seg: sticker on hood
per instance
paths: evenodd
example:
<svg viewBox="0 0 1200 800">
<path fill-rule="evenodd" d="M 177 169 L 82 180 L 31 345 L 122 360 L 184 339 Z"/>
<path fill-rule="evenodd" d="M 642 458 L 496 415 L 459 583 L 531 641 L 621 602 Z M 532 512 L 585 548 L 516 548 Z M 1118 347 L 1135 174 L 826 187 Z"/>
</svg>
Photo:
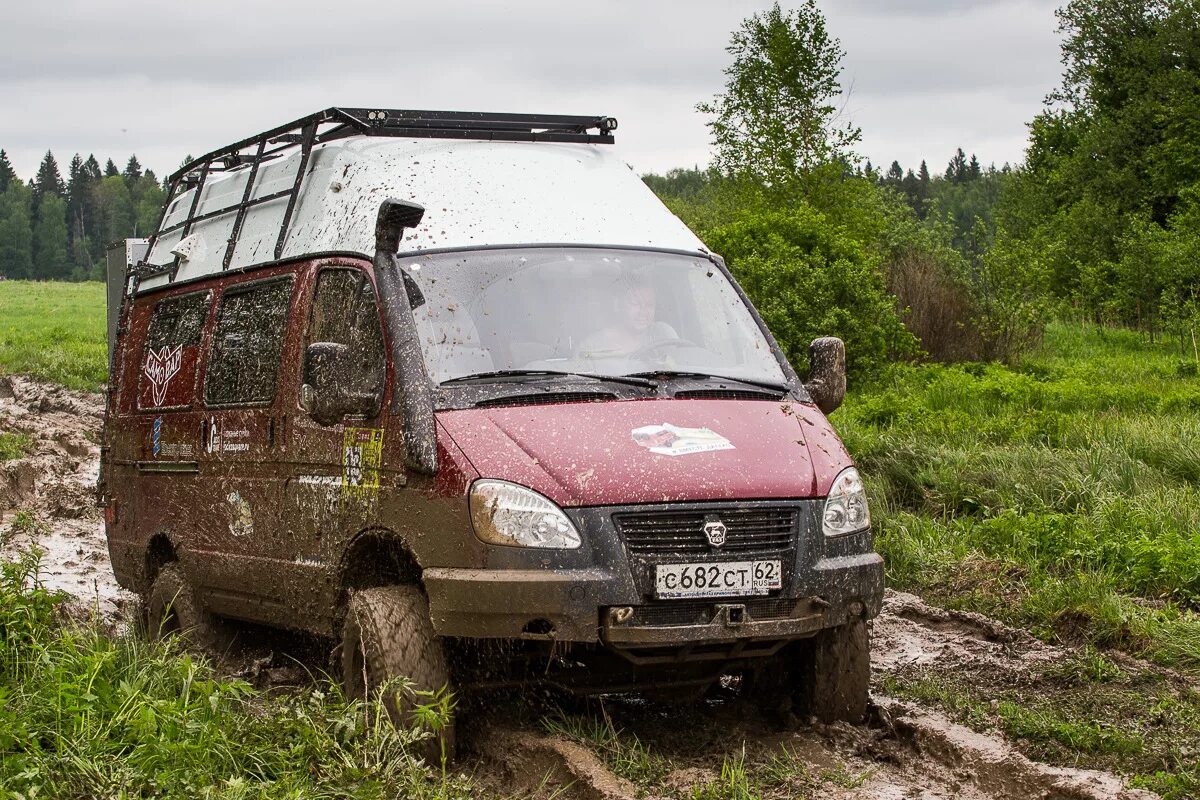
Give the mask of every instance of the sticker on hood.
<svg viewBox="0 0 1200 800">
<path fill-rule="evenodd" d="M 634 442 L 656 454 L 674 456 L 696 453 L 735 449 L 733 444 L 723 436 L 707 428 L 690 428 L 675 426 L 668 423 L 634 428 L 631 433 Z"/>
</svg>

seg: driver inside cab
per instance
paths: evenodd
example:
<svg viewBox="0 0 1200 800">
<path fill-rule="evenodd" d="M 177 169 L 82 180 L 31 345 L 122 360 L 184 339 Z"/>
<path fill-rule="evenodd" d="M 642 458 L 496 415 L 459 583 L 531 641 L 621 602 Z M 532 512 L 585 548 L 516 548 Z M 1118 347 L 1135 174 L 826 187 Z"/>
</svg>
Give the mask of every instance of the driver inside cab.
<svg viewBox="0 0 1200 800">
<path fill-rule="evenodd" d="M 599 359 L 630 356 L 662 342 L 679 339 L 676 331 L 667 323 L 656 320 L 657 299 L 655 287 L 645 273 L 631 273 L 625 275 L 617 282 L 616 301 L 616 317 L 614 323 L 595 332 L 581 342 L 576 354 L 580 358 Z"/>
</svg>

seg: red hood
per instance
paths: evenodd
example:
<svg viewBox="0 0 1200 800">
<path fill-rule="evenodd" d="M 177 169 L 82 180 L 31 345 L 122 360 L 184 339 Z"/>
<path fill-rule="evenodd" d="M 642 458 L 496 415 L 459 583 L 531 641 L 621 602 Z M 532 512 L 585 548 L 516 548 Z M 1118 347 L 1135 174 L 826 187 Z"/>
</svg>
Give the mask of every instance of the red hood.
<svg viewBox="0 0 1200 800">
<path fill-rule="evenodd" d="M 500 478 L 531 487 L 564 506 L 627 504 L 696 500 L 762 499 L 817 497 L 827 494 L 838 471 L 851 464 L 849 455 L 823 415 L 814 406 L 788 402 L 666 399 L 472 409 L 438 412 L 438 422 L 482 477 Z"/>
</svg>

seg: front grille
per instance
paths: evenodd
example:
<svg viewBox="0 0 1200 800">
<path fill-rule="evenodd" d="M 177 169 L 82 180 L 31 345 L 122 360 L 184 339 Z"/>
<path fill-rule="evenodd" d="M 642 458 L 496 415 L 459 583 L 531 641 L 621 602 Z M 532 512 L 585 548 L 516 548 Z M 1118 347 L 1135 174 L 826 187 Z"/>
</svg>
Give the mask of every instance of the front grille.
<svg viewBox="0 0 1200 800">
<path fill-rule="evenodd" d="M 676 392 L 673 396 L 677 399 L 720 399 L 743 400 L 763 400 L 778 401 L 784 396 L 779 392 L 748 390 L 714 389 L 690 389 Z"/>
<path fill-rule="evenodd" d="M 542 393 L 491 398 L 476 402 L 475 407 L 496 407 L 530 405 L 543 405 L 567 403 L 600 402 L 616 399 L 616 395 L 611 393 L 593 392 L 546 392 Z"/>
<path fill-rule="evenodd" d="M 627 624 L 635 626 L 659 627 L 706 624 L 712 622 L 716 614 L 717 603 L 744 605 L 748 621 L 764 621 L 790 618 L 799 600 L 792 598 L 755 598 L 741 599 L 731 598 L 718 601 L 671 601 L 653 605 L 635 607 L 633 619 Z"/>
<path fill-rule="evenodd" d="M 696 511 L 666 511 L 622 512 L 613 515 L 613 520 L 631 553 L 646 556 L 674 554 L 747 553 L 769 553 L 788 549 L 794 545 L 797 509 L 784 507 L 718 510 L 710 512 Z M 703 529 L 709 520 L 718 520 L 726 525 L 726 542 L 719 549 L 709 545 Z"/>
</svg>

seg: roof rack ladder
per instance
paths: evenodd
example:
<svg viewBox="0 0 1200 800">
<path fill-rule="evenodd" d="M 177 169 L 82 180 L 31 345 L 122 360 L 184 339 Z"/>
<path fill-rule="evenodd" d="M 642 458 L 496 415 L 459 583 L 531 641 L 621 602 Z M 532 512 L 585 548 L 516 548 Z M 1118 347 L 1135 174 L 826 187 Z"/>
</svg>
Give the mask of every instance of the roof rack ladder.
<svg viewBox="0 0 1200 800">
<path fill-rule="evenodd" d="M 211 162 L 205 162 L 201 170 L 199 181 L 195 187 L 195 191 L 185 224 L 183 226 L 180 237 L 180 243 L 189 235 L 193 220 L 199 205 L 202 192 L 208 175 Z M 174 281 L 181 262 L 181 257 L 176 255 L 171 266 L 170 281 Z"/>
<path fill-rule="evenodd" d="M 295 177 L 294 183 L 280 228 L 274 254 L 276 260 L 281 258 L 288 234 L 292 215 L 308 164 L 309 158 L 315 137 L 318 122 L 315 120 L 310 122 L 304 127 L 300 159 Z"/>
<path fill-rule="evenodd" d="M 259 141 L 256 155 L 250 169 L 242 199 L 235 218 L 223 259 L 222 270 L 227 270 L 231 264 L 236 246 L 245 218 L 248 205 L 253 189 L 258 169 L 261 162 L 267 141 L 264 135 Z"/>
</svg>

